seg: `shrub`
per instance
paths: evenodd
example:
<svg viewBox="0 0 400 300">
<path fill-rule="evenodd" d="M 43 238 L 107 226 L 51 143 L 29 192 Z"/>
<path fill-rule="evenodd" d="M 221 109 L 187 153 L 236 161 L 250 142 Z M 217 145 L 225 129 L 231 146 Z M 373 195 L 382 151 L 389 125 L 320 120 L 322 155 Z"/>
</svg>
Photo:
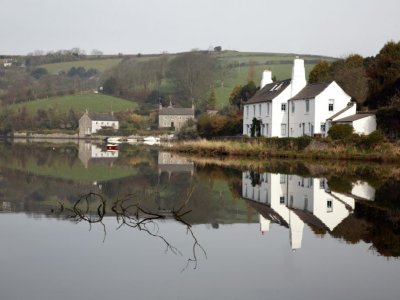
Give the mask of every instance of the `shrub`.
<svg viewBox="0 0 400 300">
<path fill-rule="evenodd" d="M 368 148 L 372 148 L 376 146 L 384 141 L 384 137 L 382 133 L 380 131 L 376 130 L 377 131 L 373 131 L 372 133 L 365 137 L 364 142 L 364 143 Z"/>
<path fill-rule="evenodd" d="M 194 120 L 190 119 L 181 127 L 181 128 L 177 134 L 178 139 L 183 140 L 192 140 L 200 138 L 197 130 L 197 126 Z"/>
<path fill-rule="evenodd" d="M 332 126 L 328 132 L 329 136 L 334 140 L 346 139 L 347 138 L 351 136 L 353 132 L 353 128 L 351 125 L 345 124 L 337 124 L 333 126 Z"/>
</svg>

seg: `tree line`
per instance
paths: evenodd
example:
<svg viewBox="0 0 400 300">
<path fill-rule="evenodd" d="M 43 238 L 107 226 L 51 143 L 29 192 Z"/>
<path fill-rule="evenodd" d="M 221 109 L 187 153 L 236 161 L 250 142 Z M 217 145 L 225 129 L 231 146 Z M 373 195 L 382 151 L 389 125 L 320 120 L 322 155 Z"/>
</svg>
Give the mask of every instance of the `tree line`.
<svg viewBox="0 0 400 300">
<path fill-rule="evenodd" d="M 345 58 L 333 62 L 321 61 L 314 67 L 310 73 L 309 78 L 310 83 L 334 80 L 358 103 L 359 107 L 365 106 L 374 109 L 387 106 L 400 105 L 400 42 L 390 41 L 384 45 L 377 55 L 372 57 L 363 57 L 357 54 L 353 54 Z"/>
</svg>

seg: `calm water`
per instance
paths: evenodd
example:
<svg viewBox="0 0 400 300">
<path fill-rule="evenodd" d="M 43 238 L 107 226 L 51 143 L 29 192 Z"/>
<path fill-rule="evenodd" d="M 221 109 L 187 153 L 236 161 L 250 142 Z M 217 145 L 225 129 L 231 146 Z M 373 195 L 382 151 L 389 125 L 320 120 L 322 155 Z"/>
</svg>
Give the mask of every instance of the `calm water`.
<svg viewBox="0 0 400 300">
<path fill-rule="evenodd" d="M 291 299 L 398 299 L 400 272 L 400 201 L 399 197 L 400 183 L 395 166 L 312 163 L 275 161 L 262 164 L 244 163 L 239 167 L 229 166 L 229 162 L 209 161 L 199 158 L 186 158 L 144 147 L 122 146 L 119 151 L 108 152 L 99 145 L 82 143 L 57 145 L 14 143 L 0 145 L 0 236 L 2 240 L 0 260 L 0 299 Z"/>
</svg>

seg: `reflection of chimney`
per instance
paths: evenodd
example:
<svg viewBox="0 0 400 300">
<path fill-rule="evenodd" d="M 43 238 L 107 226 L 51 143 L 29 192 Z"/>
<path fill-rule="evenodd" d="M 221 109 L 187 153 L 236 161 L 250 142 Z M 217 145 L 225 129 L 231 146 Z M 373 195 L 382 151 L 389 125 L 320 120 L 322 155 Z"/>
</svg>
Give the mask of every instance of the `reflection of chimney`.
<svg viewBox="0 0 400 300">
<path fill-rule="evenodd" d="M 306 85 L 307 84 L 305 74 L 304 60 L 297 57 L 296 57 L 294 61 L 292 72 L 291 85 L 291 95 L 292 97 L 299 93 Z"/>
<path fill-rule="evenodd" d="M 301 248 L 304 224 L 302 220 L 292 211 L 290 211 L 289 213 L 290 223 L 289 221 L 290 231 L 290 241 L 292 250 L 296 250 Z"/>
<path fill-rule="evenodd" d="M 269 231 L 270 220 L 269 222 L 269 220 L 265 218 L 260 214 L 259 217 L 260 229 L 262 234 L 264 235 L 264 233 Z"/>
<path fill-rule="evenodd" d="M 260 86 L 261 90 L 265 85 L 272 83 L 273 82 L 272 79 L 272 72 L 269 70 L 264 70 L 262 76 L 262 78 Z"/>
</svg>

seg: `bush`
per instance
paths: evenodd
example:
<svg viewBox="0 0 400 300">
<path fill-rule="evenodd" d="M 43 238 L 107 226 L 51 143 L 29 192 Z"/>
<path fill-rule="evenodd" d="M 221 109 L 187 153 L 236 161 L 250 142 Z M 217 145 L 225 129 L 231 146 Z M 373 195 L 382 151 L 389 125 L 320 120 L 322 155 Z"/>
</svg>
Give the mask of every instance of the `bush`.
<svg viewBox="0 0 400 300">
<path fill-rule="evenodd" d="M 194 120 L 190 119 L 181 127 L 181 128 L 177 134 L 178 139 L 183 140 L 192 140 L 200 138 L 197 130 L 197 126 Z"/>
<path fill-rule="evenodd" d="M 334 140 L 342 140 L 350 137 L 353 133 L 353 128 L 351 125 L 345 124 L 337 124 L 333 126 L 332 126 L 328 132 L 329 136 Z"/>
<path fill-rule="evenodd" d="M 399 138 L 399 130 L 398 130 L 400 126 L 400 105 L 396 105 L 398 106 L 389 107 L 385 107 L 378 110 L 376 114 L 377 123 L 378 129 L 380 129 L 387 137 L 396 139 Z"/>
<path fill-rule="evenodd" d="M 382 133 L 380 131 L 376 130 L 377 131 L 373 131 L 372 133 L 365 137 L 363 142 L 367 148 L 372 148 L 376 146 L 384 141 L 384 137 Z"/>
</svg>

